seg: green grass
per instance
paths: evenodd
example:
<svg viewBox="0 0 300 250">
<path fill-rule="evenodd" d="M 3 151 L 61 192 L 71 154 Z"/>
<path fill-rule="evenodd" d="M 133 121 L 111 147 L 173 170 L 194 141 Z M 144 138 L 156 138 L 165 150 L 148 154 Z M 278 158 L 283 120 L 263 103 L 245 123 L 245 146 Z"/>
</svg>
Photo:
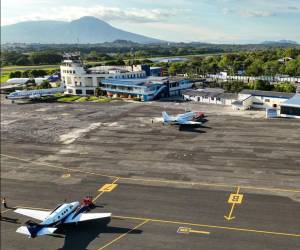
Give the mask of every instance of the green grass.
<svg viewBox="0 0 300 250">
<path fill-rule="evenodd" d="M 98 97 L 94 96 L 82 96 L 70 95 L 66 95 L 56 94 L 55 96 L 57 101 L 60 102 L 82 102 L 80 103 L 87 102 L 99 102 L 101 103 L 110 102 L 112 99 L 105 96 Z"/>
<path fill-rule="evenodd" d="M 18 71 L 22 71 L 36 69 L 51 70 L 55 69 L 59 69 L 60 65 L 40 65 L 24 66 L 26 65 L 22 66 L 12 65 L 14 66 L 6 66 L 0 69 L 4 72 Z"/>
<path fill-rule="evenodd" d="M 57 101 L 60 102 L 73 102 L 81 98 L 82 97 L 78 96 L 74 95 L 75 96 L 65 96 L 57 97 Z"/>
<path fill-rule="evenodd" d="M 7 73 L 1 72 L 1 83 L 5 83 L 9 78 L 9 73 Z"/>
</svg>

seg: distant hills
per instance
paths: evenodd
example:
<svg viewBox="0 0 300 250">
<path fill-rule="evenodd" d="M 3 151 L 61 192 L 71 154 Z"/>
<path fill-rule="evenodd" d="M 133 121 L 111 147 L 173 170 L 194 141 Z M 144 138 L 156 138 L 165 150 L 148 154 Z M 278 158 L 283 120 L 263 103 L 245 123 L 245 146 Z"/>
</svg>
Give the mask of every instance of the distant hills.
<svg viewBox="0 0 300 250">
<path fill-rule="evenodd" d="M 55 44 L 72 44 L 77 43 L 86 44 L 91 43 L 91 44 L 108 42 L 112 42 L 116 40 L 125 40 L 134 42 L 147 44 L 152 43 L 160 43 L 164 41 L 129 32 L 116 28 L 105 22 L 94 17 L 87 16 L 70 22 L 56 21 L 27 21 L 1 27 L 1 37 L 2 43 L 32 43 Z"/>
<path fill-rule="evenodd" d="M 299 44 L 295 41 L 289 40 L 281 40 L 277 41 L 265 41 L 260 44 L 269 45 L 297 45 Z"/>
</svg>

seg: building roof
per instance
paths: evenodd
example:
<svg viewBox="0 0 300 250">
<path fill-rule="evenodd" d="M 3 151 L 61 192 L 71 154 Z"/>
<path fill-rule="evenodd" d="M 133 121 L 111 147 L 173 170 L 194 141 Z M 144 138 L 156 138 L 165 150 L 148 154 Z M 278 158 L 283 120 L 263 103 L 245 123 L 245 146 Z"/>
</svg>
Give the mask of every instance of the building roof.
<svg viewBox="0 0 300 250">
<path fill-rule="evenodd" d="M 295 94 L 295 93 L 277 92 L 273 91 L 269 91 L 253 90 L 245 89 L 241 91 L 240 94 L 248 94 L 254 96 L 259 96 L 270 97 L 281 98 L 288 99 L 294 96 Z"/>
<path fill-rule="evenodd" d="M 295 94 L 294 96 L 283 103 L 280 105 L 283 106 L 296 107 L 300 107 L 300 94 Z"/>
<path fill-rule="evenodd" d="M 222 99 L 226 99 L 230 100 L 234 99 L 238 99 L 238 94 L 236 93 L 221 93 L 218 97 Z"/>
<path fill-rule="evenodd" d="M 232 102 L 232 105 L 236 106 L 243 107 L 243 101 L 241 101 L 237 100 L 237 101 Z"/>
<path fill-rule="evenodd" d="M 127 87 L 135 86 L 139 87 L 155 85 L 160 84 L 160 85 L 165 83 L 164 82 L 167 80 L 165 77 L 154 77 L 150 76 L 152 77 L 138 78 L 123 79 L 117 78 L 113 78 L 103 79 L 102 82 L 104 84 L 112 84 L 118 86 L 129 86 Z"/>
</svg>

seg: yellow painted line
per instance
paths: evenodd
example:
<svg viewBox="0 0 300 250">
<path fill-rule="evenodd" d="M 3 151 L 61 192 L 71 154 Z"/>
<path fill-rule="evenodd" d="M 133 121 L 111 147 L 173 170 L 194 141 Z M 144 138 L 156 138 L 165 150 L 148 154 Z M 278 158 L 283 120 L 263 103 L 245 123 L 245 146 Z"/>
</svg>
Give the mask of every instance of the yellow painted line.
<svg viewBox="0 0 300 250">
<path fill-rule="evenodd" d="M 249 232 L 263 234 L 275 235 L 293 237 L 300 237 L 300 234 L 288 233 L 269 231 L 252 229 L 244 228 L 231 227 L 214 225 L 200 224 L 193 223 L 187 222 L 176 221 L 164 220 L 152 218 L 131 217 L 129 216 L 121 216 L 115 215 L 117 216 L 112 216 L 112 218 L 123 219 L 140 220 L 144 220 L 142 221 L 148 220 L 152 222 L 164 223 L 169 224 L 174 224 L 192 226 L 196 227 L 200 227 L 211 228 L 228 230 L 235 231 Z"/>
<path fill-rule="evenodd" d="M 207 231 L 194 230 L 190 228 L 186 227 L 179 227 L 177 231 L 177 233 L 184 234 L 194 233 L 199 234 L 204 234 L 208 235 L 211 233 Z"/>
<path fill-rule="evenodd" d="M 204 234 L 208 235 L 211 233 L 207 231 L 191 230 L 189 231 L 192 233 Z"/>
<path fill-rule="evenodd" d="M 108 175 L 97 173 L 82 170 L 69 168 L 60 166 L 58 166 L 46 163 L 24 159 L 13 156 L 2 154 L 0 154 L 0 155 L 5 157 L 22 161 L 30 163 L 37 165 L 41 165 L 49 167 L 63 170 L 67 170 L 71 172 L 76 172 L 90 175 L 99 176 L 105 177 L 113 179 L 118 178 L 121 180 L 124 180 L 140 182 L 151 182 L 155 183 L 174 184 L 187 185 L 194 186 L 206 186 L 210 187 L 229 188 L 236 188 L 239 186 L 226 184 L 218 183 L 209 183 L 195 182 L 177 181 L 169 180 L 153 179 L 137 178 L 125 177 Z M 240 186 L 241 188 L 251 190 L 256 190 L 274 192 L 283 192 L 296 193 L 300 193 L 300 190 L 294 189 L 271 188 L 265 187 L 244 186 Z"/>
<path fill-rule="evenodd" d="M 50 164 L 42 162 L 37 161 L 33 161 L 21 158 L 20 158 L 13 156 L 2 154 L 0 154 L 2 156 L 9 158 L 14 159 L 25 162 L 32 163 L 32 164 L 45 166 L 57 169 L 70 171 L 71 172 L 75 172 L 87 174 L 92 175 L 100 176 L 110 178 L 118 178 L 117 176 L 113 176 L 96 173 L 82 170 L 69 168 L 55 165 Z"/>
<path fill-rule="evenodd" d="M 173 224 L 190 226 L 199 227 L 211 228 L 228 230 L 235 231 L 250 232 L 262 234 L 266 234 L 283 236 L 294 237 L 300 237 L 300 232 L 299 234 L 295 233 L 273 232 L 275 231 L 258 230 L 256 229 L 242 228 L 232 227 L 213 225 L 201 224 L 186 222 L 176 221 L 166 220 L 151 218 L 136 217 L 126 216 L 115 215 L 110 217 L 118 219 L 140 220 L 144 221 L 142 225 L 149 221 L 153 222 L 169 224 Z M 49 209 L 32 207 L 24 206 L 17 206 L 13 208 L 22 208 L 37 209 L 47 211 L 52 211 Z M 135 228 L 130 231 L 132 231 L 137 228 Z"/>
<path fill-rule="evenodd" d="M 132 229 L 116 238 L 110 242 L 103 246 L 98 249 L 98 250 L 102 250 L 106 248 L 114 243 L 119 240 L 123 238 L 128 234 L 144 225 L 145 224 L 151 220 L 147 219 L 145 220 L 141 223 L 136 226 Z"/>
</svg>

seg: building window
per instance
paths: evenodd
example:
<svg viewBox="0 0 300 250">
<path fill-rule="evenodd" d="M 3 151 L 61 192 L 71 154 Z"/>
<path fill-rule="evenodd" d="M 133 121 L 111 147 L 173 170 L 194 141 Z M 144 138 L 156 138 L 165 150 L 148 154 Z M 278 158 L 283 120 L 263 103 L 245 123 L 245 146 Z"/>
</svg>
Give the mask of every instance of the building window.
<svg viewBox="0 0 300 250">
<path fill-rule="evenodd" d="M 89 95 L 94 95 L 94 90 L 86 90 L 86 94 Z"/>
<path fill-rule="evenodd" d="M 82 94 L 82 90 L 80 89 L 76 89 L 76 94 Z"/>
<path fill-rule="evenodd" d="M 68 89 L 68 93 L 71 94 L 73 93 L 73 90 L 72 89 Z"/>
<path fill-rule="evenodd" d="M 263 103 L 255 102 L 253 102 L 253 105 L 263 105 Z"/>
<path fill-rule="evenodd" d="M 270 102 L 270 99 L 265 99 L 265 102 Z"/>
<path fill-rule="evenodd" d="M 277 104 L 273 104 L 273 107 L 276 108 L 277 106 Z"/>
</svg>

